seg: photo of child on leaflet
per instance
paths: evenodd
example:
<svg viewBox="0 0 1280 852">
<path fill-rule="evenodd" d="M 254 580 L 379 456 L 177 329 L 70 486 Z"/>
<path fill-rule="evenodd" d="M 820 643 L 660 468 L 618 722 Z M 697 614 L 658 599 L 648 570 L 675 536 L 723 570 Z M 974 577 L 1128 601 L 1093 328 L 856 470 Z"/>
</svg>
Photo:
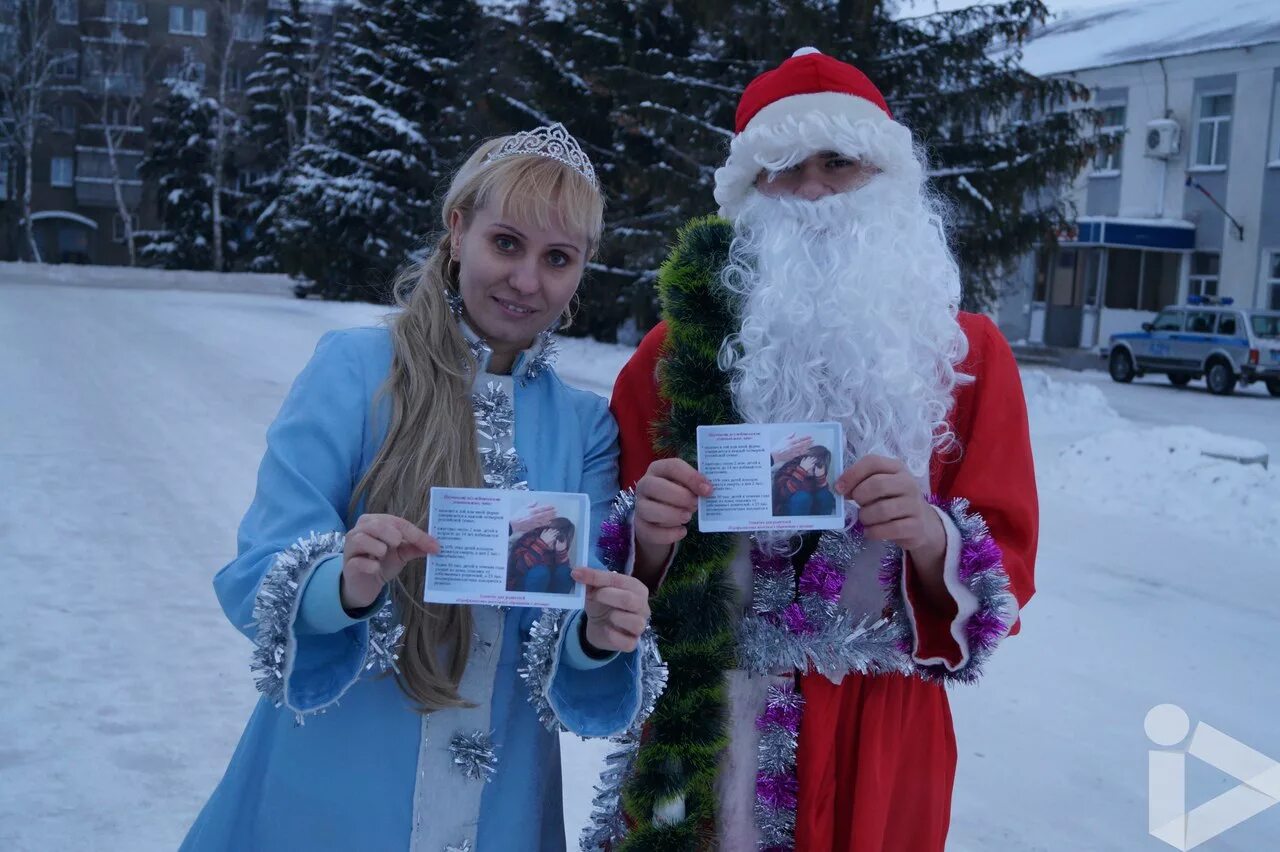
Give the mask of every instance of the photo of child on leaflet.
<svg viewBox="0 0 1280 852">
<path fill-rule="evenodd" d="M 778 435 L 771 453 L 772 512 L 775 517 L 826 516 L 836 514 L 839 504 L 832 489 L 836 477 L 832 475 L 832 439 L 825 436 L 789 432 Z"/>
<path fill-rule="evenodd" d="M 571 576 L 573 547 L 576 530 L 573 521 L 557 514 L 553 507 L 543 504 L 535 504 L 521 511 L 519 517 L 512 518 L 508 552 L 506 590 L 536 593 L 573 594 L 575 584 Z"/>
</svg>

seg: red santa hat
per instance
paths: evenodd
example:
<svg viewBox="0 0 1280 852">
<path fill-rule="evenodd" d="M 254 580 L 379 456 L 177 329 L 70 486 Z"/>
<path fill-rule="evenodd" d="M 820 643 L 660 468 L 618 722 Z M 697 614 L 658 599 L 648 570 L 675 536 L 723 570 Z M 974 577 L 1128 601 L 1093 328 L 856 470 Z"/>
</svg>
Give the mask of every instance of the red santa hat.
<svg viewBox="0 0 1280 852">
<path fill-rule="evenodd" d="M 839 128 L 854 123 L 901 127 L 894 120 L 882 94 L 866 75 L 851 65 L 824 54 L 812 47 L 801 48 L 776 68 L 758 75 L 744 90 L 737 109 L 730 157 L 716 173 L 715 197 L 723 215 L 731 215 L 750 190 L 764 162 L 776 160 L 784 146 L 806 156 L 821 150 L 835 150 L 855 156 L 866 152 L 842 150 Z"/>
</svg>

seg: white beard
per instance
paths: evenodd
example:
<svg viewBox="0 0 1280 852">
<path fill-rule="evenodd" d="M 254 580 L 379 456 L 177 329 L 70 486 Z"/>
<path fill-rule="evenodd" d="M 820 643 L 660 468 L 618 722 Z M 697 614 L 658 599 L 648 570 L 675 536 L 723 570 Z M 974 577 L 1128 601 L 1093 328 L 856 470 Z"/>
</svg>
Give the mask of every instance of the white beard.
<svg viewBox="0 0 1280 852">
<path fill-rule="evenodd" d="M 918 184 L 881 174 L 861 189 L 812 202 L 753 194 L 734 223 L 735 235 L 721 281 L 742 298 L 740 332 L 726 340 L 720 351 L 721 367 L 732 372 L 732 392 L 740 416 L 749 423 L 837 421 L 845 428 L 845 465 L 871 453 L 901 459 L 916 478 L 927 479 L 931 453 L 954 442 L 946 421 L 958 376 L 955 369 L 968 347 L 956 317 L 961 293 L 958 270 L 947 247 L 940 222 Z"/>
</svg>

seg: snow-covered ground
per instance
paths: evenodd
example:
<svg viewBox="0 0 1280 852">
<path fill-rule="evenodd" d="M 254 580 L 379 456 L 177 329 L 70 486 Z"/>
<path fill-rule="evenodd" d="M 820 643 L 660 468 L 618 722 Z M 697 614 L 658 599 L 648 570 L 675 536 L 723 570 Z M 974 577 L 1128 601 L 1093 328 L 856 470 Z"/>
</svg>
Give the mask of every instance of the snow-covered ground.
<svg viewBox="0 0 1280 852">
<path fill-rule="evenodd" d="M 329 329 L 375 322 L 381 308 L 250 295 L 21 285 L 0 274 L 0 547 L 6 555 L 0 651 L 0 850 L 173 850 L 223 770 L 255 697 L 247 671 L 248 645 L 223 619 L 209 585 L 210 576 L 233 554 L 235 527 L 250 498 L 266 426 L 320 334 Z M 1145 714 L 1166 702 L 1265 753 L 1279 757 L 1280 645 L 1280 401 L 1249 395 L 1226 399 L 1160 386 L 1120 386 L 1086 375 L 1025 371 L 1041 491 L 1042 529 L 1037 595 L 1024 614 L 1023 631 L 995 656 L 981 685 L 952 693 L 961 752 L 951 850 L 1153 850 L 1167 848 L 1147 836 Z M 566 379 L 606 393 L 627 349 L 567 340 L 560 364 Z M 1280 846 L 1279 806 L 1199 847 L 1210 852 L 1255 852 Z M 598 747 L 571 742 L 565 759 L 571 837 L 586 811 Z M 1269 472 L 1199 455 L 1226 442 L 1238 449 L 1267 444 L 1275 461 Z M 1188 804 L 1194 806 L 1236 783 L 1189 760 Z"/>
</svg>

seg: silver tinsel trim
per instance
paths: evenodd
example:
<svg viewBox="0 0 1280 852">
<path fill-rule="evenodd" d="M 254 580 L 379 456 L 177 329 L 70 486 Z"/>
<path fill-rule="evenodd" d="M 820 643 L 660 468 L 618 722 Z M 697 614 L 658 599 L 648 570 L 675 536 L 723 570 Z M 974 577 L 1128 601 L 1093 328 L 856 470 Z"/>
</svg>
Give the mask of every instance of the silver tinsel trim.
<svg viewBox="0 0 1280 852">
<path fill-rule="evenodd" d="M 592 813 L 580 837 L 583 850 L 599 849 L 607 842 L 621 839 L 625 833 L 621 804 L 621 788 L 639 749 L 641 727 L 653 711 L 667 684 L 668 670 L 657 649 L 657 639 L 651 628 L 647 628 L 639 642 L 636 652 L 640 673 L 640 708 L 626 732 L 609 739 L 620 747 L 609 756 L 594 798 Z M 563 621 L 570 615 L 547 609 L 535 620 L 524 648 L 523 663 L 518 673 L 525 680 L 529 699 L 543 725 L 553 732 L 564 730 L 546 696 Z"/>
<path fill-rule="evenodd" d="M 622 786 L 632 769 L 640 743 L 639 734 L 628 733 L 613 740 L 620 747 L 608 755 L 593 797 L 591 814 L 580 835 L 580 849 L 584 852 L 593 852 L 604 849 L 606 844 L 615 845 L 626 836 L 627 830 L 621 799 Z"/>
<path fill-rule="evenodd" d="M 480 435 L 495 441 L 510 437 L 513 433 L 515 422 L 514 408 L 510 397 L 500 383 L 490 381 L 484 390 L 476 392 L 473 396 L 473 405 L 475 421 Z"/>
<path fill-rule="evenodd" d="M 517 671 L 525 682 L 529 700 L 536 712 L 539 720 L 548 730 L 555 732 L 566 730 L 560 723 L 547 697 L 554 662 L 560 637 L 561 621 L 569 615 L 558 610 L 543 610 L 531 627 L 523 650 L 523 664 Z"/>
<path fill-rule="evenodd" d="M 279 554 L 262 580 L 254 603 L 253 623 L 256 628 L 251 668 L 257 689 L 277 707 L 283 706 L 285 698 L 285 674 L 288 667 L 293 625 L 302 579 L 313 566 L 326 557 L 342 552 L 345 540 L 344 534 L 337 532 L 318 533 L 312 532 L 309 537 L 301 539 Z"/>
<path fill-rule="evenodd" d="M 648 627 L 637 646 L 638 661 L 641 667 L 641 696 L 640 709 L 630 728 L 625 733 L 610 739 L 620 747 L 609 755 L 592 803 L 592 811 L 580 837 L 581 850 L 601 850 L 607 843 L 615 845 L 627 835 L 622 805 L 622 786 L 632 767 L 639 749 L 642 727 L 653 711 L 666 687 L 669 672 L 658 651 L 656 634 Z"/>
<path fill-rule="evenodd" d="M 558 355 L 558 343 L 554 335 L 559 326 L 558 322 L 554 326 L 540 333 L 535 343 L 535 354 L 528 359 L 519 378 L 522 384 L 535 379 L 543 372 L 552 367 Z"/>
<path fill-rule="evenodd" d="M 737 648 L 740 667 L 754 675 L 764 675 L 787 670 L 813 670 L 831 679 L 837 679 L 849 673 L 907 673 L 911 671 L 911 661 L 901 650 L 909 629 L 903 617 L 885 618 L 875 614 L 858 618 L 834 601 L 828 601 L 817 595 L 801 595 L 798 600 L 812 629 L 806 632 L 796 631 L 776 614 L 793 599 L 795 586 L 794 572 L 788 569 L 774 576 L 757 571 L 753 581 L 753 611 L 746 613 L 737 627 Z M 851 565 L 865 546 L 860 536 L 850 532 L 823 532 L 814 556 L 822 556 L 842 571 Z"/>
<path fill-rule="evenodd" d="M 868 673 L 910 672 L 910 664 L 901 650 L 903 627 L 896 619 L 878 618 L 874 622 L 869 614 L 856 621 L 851 613 L 844 610 L 826 622 L 814 633 L 794 634 L 786 626 L 754 615 L 747 616 L 740 623 L 738 633 L 739 666 L 753 675 L 764 675 L 783 670 L 807 671 L 810 667 L 833 681 L 851 672 Z"/>
<path fill-rule="evenodd" d="M 540 374 L 552 366 L 558 354 L 557 341 L 554 335 L 562 325 L 558 319 L 552 326 L 539 333 L 529 351 L 531 352 L 516 377 L 522 385 L 537 378 Z M 464 335 L 476 364 L 482 372 L 486 370 L 492 356 L 493 351 L 490 345 L 465 323 L 464 314 L 465 305 L 462 296 L 446 286 L 442 291 L 454 319 L 463 324 Z M 471 364 L 464 364 L 464 368 L 471 369 Z"/>
<path fill-rule="evenodd" d="M 794 767 L 797 744 L 797 736 L 782 728 L 772 726 L 768 732 L 762 733 L 758 750 L 760 770 L 770 774 L 778 774 L 789 771 Z"/>
<path fill-rule="evenodd" d="M 497 758 L 490 736 L 483 731 L 477 730 L 470 733 L 455 733 L 449 744 L 453 762 L 466 778 L 488 782 L 495 775 L 497 766 Z"/>
<path fill-rule="evenodd" d="M 638 736 L 642 725 L 652 713 L 666 688 L 669 676 L 669 671 L 658 650 L 657 638 L 651 627 L 647 627 L 639 641 L 636 652 L 640 668 L 641 694 L 640 708 L 630 730 Z"/>
<path fill-rule="evenodd" d="M 443 295 L 454 318 L 459 321 L 463 320 L 464 306 L 464 301 L 460 294 L 447 286 L 442 289 Z"/>
<path fill-rule="evenodd" d="M 777 574 L 761 575 L 755 577 L 753 581 L 752 608 L 757 614 L 780 611 L 791 603 L 796 595 L 796 581 L 794 569 L 788 569 Z"/>
<path fill-rule="evenodd" d="M 399 672 L 396 662 L 405 630 L 396 615 L 391 596 L 388 594 L 386 601 L 369 621 L 368 646 L 364 670 L 380 672 L 388 670 Z"/>
<path fill-rule="evenodd" d="M 493 446 L 481 447 L 480 452 L 485 487 L 514 490 L 528 490 L 523 463 L 512 444 L 514 432 L 515 417 L 512 399 L 500 383 L 489 382 L 486 388 L 473 394 L 474 418 L 478 435 L 491 442 Z"/>
</svg>

